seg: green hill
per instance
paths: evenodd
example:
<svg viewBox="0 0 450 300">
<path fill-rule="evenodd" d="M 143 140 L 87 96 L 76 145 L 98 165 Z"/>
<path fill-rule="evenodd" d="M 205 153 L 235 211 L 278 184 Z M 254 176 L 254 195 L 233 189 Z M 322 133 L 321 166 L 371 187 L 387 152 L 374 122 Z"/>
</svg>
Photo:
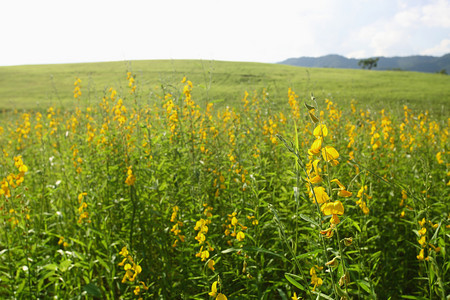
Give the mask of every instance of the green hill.
<svg viewBox="0 0 450 300">
<path fill-rule="evenodd" d="M 69 106 L 73 99 L 73 83 L 76 77 L 82 78 L 83 100 L 87 101 L 100 99 L 107 88 L 113 87 L 119 91 L 126 88 L 126 72 L 130 71 L 136 74 L 138 85 L 138 95 L 144 101 L 160 87 L 176 84 L 186 75 L 194 84 L 194 96 L 198 104 L 216 100 L 218 106 L 231 105 L 240 102 L 245 91 L 261 91 L 264 87 L 269 94 L 269 98 L 275 106 L 280 101 L 287 102 L 287 91 L 290 86 L 302 99 L 308 99 L 312 91 L 319 100 L 327 98 L 337 101 L 341 105 L 348 104 L 352 99 L 376 107 L 396 106 L 400 104 L 407 104 L 412 107 L 424 108 L 448 115 L 447 109 L 450 97 L 450 76 L 410 72 L 380 71 L 341 69 L 305 68 L 276 64 L 190 60 L 150 60 L 144 61 L 20 66 L 0 67 L 0 110 L 17 109 L 44 109 L 51 105 Z"/>
<path fill-rule="evenodd" d="M 397 70 L 423 72 L 432 73 L 436 73 L 442 70 L 450 71 L 450 53 L 441 57 L 414 55 L 416 56 L 396 57 L 380 57 L 376 69 L 379 70 Z M 279 63 L 281 64 L 305 67 L 332 68 L 341 68 L 358 69 L 362 68 L 358 65 L 359 59 L 349 58 L 339 55 L 328 55 L 320 57 L 309 57 L 289 58 Z"/>
</svg>

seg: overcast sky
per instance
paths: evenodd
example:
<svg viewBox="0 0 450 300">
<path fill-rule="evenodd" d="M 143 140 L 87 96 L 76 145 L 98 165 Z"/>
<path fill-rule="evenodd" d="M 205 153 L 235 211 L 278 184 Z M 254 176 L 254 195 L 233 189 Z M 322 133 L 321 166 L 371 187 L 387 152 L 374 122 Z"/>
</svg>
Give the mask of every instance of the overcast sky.
<svg viewBox="0 0 450 300">
<path fill-rule="evenodd" d="M 315 57 L 330 54 L 340 54 L 348 57 L 361 58 L 376 56 L 404 56 L 418 54 L 440 56 L 450 52 L 450 0 L 306 0 L 228 0 L 224 1 L 206 0 L 149 0 L 143 1 L 87 0 L 0 0 L 0 65 L 11 65 L 132 60 L 143 59 L 192 59 L 267 62 L 278 62 L 290 57 L 311 56 Z"/>
</svg>

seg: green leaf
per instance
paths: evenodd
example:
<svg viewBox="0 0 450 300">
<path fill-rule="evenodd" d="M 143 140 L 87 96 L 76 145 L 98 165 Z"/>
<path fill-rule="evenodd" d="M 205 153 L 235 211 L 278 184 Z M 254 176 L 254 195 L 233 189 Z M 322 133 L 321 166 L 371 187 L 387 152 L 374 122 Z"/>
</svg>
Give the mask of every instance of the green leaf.
<svg viewBox="0 0 450 300">
<path fill-rule="evenodd" d="M 312 293 L 318 295 L 317 299 L 320 299 L 320 297 L 330 300 L 334 300 L 335 299 L 331 297 L 320 292 L 312 291 Z"/>
<path fill-rule="evenodd" d="M 98 261 L 100 265 L 102 265 L 104 269 L 105 269 L 107 273 L 110 273 L 110 267 L 103 259 L 98 256 L 97 257 L 97 261 Z"/>
<path fill-rule="evenodd" d="M 45 267 L 43 268 L 51 271 L 56 271 L 58 270 L 58 266 L 55 264 L 48 264 L 44 266 Z"/>
<path fill-rule="evenodd" d="M 94 284 L 92 283 L 86 284 L 83 288 L 84 291 L 88 293 L 86 294 L 96 297 L 101 298 L 102 296 L 101 290 Z"/>
<path fill-rule="evenodd" d="M 431 284 L 432 283 L 434 282 L 434 274 L 435 276 L 434 268 L 433 264 L 431 264 L 429 270 L 429 275 Z"/>
<path fill-rule="evenodd" d="M 59 268 L 61 272 L 66 272 L 71 265 L 72 265 L 72 261 L 68 259 L 69 260 L 65 260 L 60 263 Z"/>
<path fill-rule="evenodd" d="M 319 120 L 313 113 L 309 112 L 309 115 L 311 119 L 314 123 L 318 123 L 319 121 Z"/>
<path fill-rule="evenodd" d="M 370 284 L 367 281 L 363 280 L 356 280 L 357 284 L 365 291 L 370 294 L 371 294 Z"/>
<path fill-rule="evenodd" d="M 296 257 L 296 259 L 302 259 L 307 257 L 312 256 L 315 254 L 320 253 L 324 250 L 321 249 L 317 249 L 306 253 L 301 254 Z"/>
<path fill-rule="evenodd" d="M 352 221 L 353 226 L 361 233 L 361 229 L 357 222 L 352 219 L 348 218 Z"/>
<path fill-rule="evenodd" d="M 285 273 L 285 278 L 293 285 L 301 290 L 305 291 L 305 288 L 297 281 L 292 277 L 298 277 L 298 276 L 293 274 L 287 273 Z"/>
<path fill-rule="evenodd" d="M 306 108 L 309 110 L 315 109 L 315 107 L 306 103 L 304 103 Z"/>
<path fill-rule="evenodd" d="M 286 295 L 283 290 L 282 290 L 278 288 L 277 290 L 281 298 L 281 299 L 285 300 L 289 300 L 288 299 Z"/>
<path fill-rule="evenodd" d="M 70 238 L 71 241 L 84 247 L 86 247 L 86 244 L 77 239 L 73 238 Z"/>
<path fill-rule="evenodd" d="M 269 254 L 280 258 L 284 260 L 287 258 L 282 255 L 268 250 L 263 248 L 255 247 L 243 247 L 241 248 L 230 248 L 226 249 L 221 252 L 222 254 L 226 254 L 232 252 L 244 251 L 249 252 L 254 252 L 259 253 L 257 252 Z"/>
<path fill-rule="evenodd" d="M 434 243 L 436 238 L 437 238 L 438 233 L 441 227 L 442 221 L 441 221 L 435 231 L 430 241 L 432 243 Z"/>
<path fill-rule="evenodd" d="M 319 224 L 314 221 L 307 216 L 302 214 L 299 214 L 300 218 L 301 218 L 306 221 L 316 226 L 316 227 L 320 227 Z"/>
</svg>

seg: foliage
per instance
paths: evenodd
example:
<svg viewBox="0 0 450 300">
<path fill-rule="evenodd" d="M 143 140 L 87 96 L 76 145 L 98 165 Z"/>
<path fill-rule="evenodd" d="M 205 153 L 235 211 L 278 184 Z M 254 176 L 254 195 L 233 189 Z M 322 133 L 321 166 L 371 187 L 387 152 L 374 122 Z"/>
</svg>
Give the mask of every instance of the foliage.
<svg viewBox="0 0 450 300">
<path fill-rule="evenodd" d="M 450 223 L 449 196 L 449 120 L 436 119 L 427 111 L 414 111 L 406 105 L 393 110 L 374 110 L 353 101 L 343 108 L 331 99 L 301 98 L 290 88 L 284 102 L 274 107 L 274 100 L 267 90 L 243 93 L 239 104 L 217 108 L 213 101 L 196 101 L 195 90 L 203 88 L 185 77 L 150 92 L 137 74 L 130 70 L 118 84 L 120 88 L 107 86 L 100 96 L 88 95 L 91 87 L 83 78 L 74 80 L 72 103 L 69 107 L 48 106 L 43 110 L 16 110 L 0 119 L 1 173 L 0 297 L 4 298 L 199 299 L 226 299 L 369 298 L 441 298 L 448 294 L 450 261 L 448 256 Z"/>
<path fill-rule="evenodd" d="M 379 60 L 379 58 L 369 58 L 365 59 L 361 59 L 358 63 L 358 65 L 362 67 L 364 69 L 366 68 L 370 70 L 373 68 L 376 68 Z"/>
</svg>

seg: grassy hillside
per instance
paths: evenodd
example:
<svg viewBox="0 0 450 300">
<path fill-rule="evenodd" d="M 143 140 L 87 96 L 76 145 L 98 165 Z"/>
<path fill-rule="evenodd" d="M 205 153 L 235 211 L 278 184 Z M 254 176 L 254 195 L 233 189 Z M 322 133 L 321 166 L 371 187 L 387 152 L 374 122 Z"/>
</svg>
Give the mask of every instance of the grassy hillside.
<svg viewBox="0 0 450 300">
<path fill-rule="evenodd" d="M 420 72 L 433 73 L 439 73 L 443 70 L 450 70 L 450 54 L 446 54 L 441 57 L 417 55 L 402 57 L 378 57 L 379 60 L 375 70 L 399 70 Z M 343 56 L 334 54 L 317 57 L 308 57 L 290 58 L 280 62 L 282 64 L 295 66 L 328 68 L 362 69 L 358 64 L 361 59 L 347 58 Z"/>
<path fill-rule="evenodd" d="M 199 103 L 203 101 L 218 101 L 222 105 L 234 104 L 242 98 L 244 91 L 267 89 L 272 101 L 286 101 L 288 87 L 292 87 L 301 97 L 308 98 L 312 91 L 318 99 L 328 98 L 337 101 L 342 105 L 353 99 L 370 105 L 387 107 L 405 103 L 412 107 L 425 108 L 446 115 L 445 107 L 450 98 L 450 77 L 437 74 L 426 74 L 411 72 L 379 71 L 332 69 L 304 68 L 273 64 L 191 60 L 151 60 L 143 61 L 96 63 L 0 67 L 0 109 L 22 108 L 27 109 L 45 108 L 51 105 L 65 105 L 72 102 L 73 83 L 76 77 L 83 79 L 84 95 L 85 99 L 97 99 L 103 95 L 104 90 L 112 86 L 119 90 L 125 83 L 126 72 L 130 71 L 137 75 L 138 91 L 143 98 L 162 85 L 180 81 L 185 74 L 195 85 L 193 93 Z"/>
</svg>

